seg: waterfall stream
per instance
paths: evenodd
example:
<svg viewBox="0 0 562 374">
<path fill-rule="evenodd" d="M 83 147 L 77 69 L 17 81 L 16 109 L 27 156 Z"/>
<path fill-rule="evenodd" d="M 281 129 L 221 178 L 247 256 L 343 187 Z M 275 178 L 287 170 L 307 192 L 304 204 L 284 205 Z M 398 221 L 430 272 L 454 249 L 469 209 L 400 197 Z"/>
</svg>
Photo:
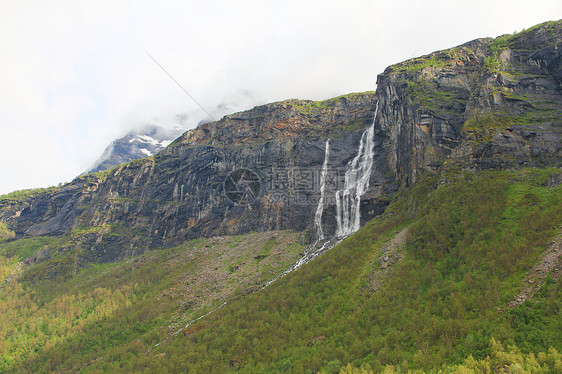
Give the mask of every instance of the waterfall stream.
<svg viewBox="0 0 562 374">
<path fill-rule="evenodd" d="M 314 228 L 318 239 L 306 249 L 303 257 L 280 275 L 262 285 L 264 289 L 278 279 L 299 268 L 333 247 L 360 228 L 360 198 L 368 190 L 370 176 L 374 161 L 374 128 L 378 111 L 378 102 L 371 126 L 363 132 L 357 153 L 353 160 L 347 166 L 343 188 L 335 192 L 336 212 L 336 233 L 328 237 L 323 230 L 322 219 L 326 197 L 326 185 L 330 152 L 330 139 L 326 140 L 324 160 L 319 182 L 320 190 L 320 195 L 314 217 Z"/>
<path fill-rule="evenodd" d="M 325 198 L 326 178 L 328 171 L 328 164 L 330 149 L 330 144 L 328 138 L 325 145 L 325 154 L 323 166 L 320 179 L 320 197 L 318 202 L 317 209 L 315 214 L 314 223 L 315 230 L 317 234 L 317 240 L 323 240 L 325 236 L 322 225 L 322 218 Z"/>
<path fill-rule="evenodd" d="M 337 225 L 336 234 L 337 237 L 346 237 L 359 230 L 360 226 L 360 206 L 361 196 L 367 191 L 369 184 L 369 180 L 373 164 L 374 156 L 374 128 L 378 110 L 378 102 L 372 124 L 362 135 L 356 157 L 349 163 L 345 175 L 344 185 L 343 189 L 337 191 L 335 195 L 336 201 L 336 221 Z"/>
</svg>

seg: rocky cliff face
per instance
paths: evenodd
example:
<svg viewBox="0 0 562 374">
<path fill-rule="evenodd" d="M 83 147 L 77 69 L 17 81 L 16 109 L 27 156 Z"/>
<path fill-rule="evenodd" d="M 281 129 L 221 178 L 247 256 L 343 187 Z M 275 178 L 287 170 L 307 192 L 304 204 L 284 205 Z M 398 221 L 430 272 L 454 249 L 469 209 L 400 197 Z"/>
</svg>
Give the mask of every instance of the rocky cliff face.
<svg viewBox="0 0 562 374">
<path fill-rule="evenodd" d="M 251 110 L 226 116 L 219 121 L 207 123 L 187 132 L 157 155 L 120 166 L 108 172 L 81 177 L 66 186 L 23 199 L 0 199 L 0 216 L 19 237 L 26 235 L 69 235 L 85 260 L 110 261 L 193 237 L 281 229 L 308 230 L 313 239 L 312 223 L 320 194 L 319 181 L 324 160 L 326 139 L 330 138 L 329 181 L 322 219 L 325 234 L 332 235 L 336 232 L 334 191 L 340 188 L 347 164 L 356 156 L 363 131 L 372 123 L 377 101 L 380 108 L 375 123 L 374 161 L 368 190 L 361 200 L 362 222 L 382 213 L 388 199 L 400 185 L 415 183 L 420 175 L 437 170 L 446 162 L 472 169 L 530 166 L 560 166 L 562 159 L 560 139 L 562 99 L 560 50 L 562 38 L 562 24 L 558 22 L 542 25 L 514 36 L 477 40 L 449 50 L 438 52 L 389 67 L 378 79 L 376 92 L 349 95 L 321 102 L 290 100 L 257 107 Z"/>
<path fill-rule="evenodd" d="M 128 162 L 157 154 L 188 129 L 213 120 L 209 117 L 209 113 L 214 118 L 220 118 L 228 114 L 237 112 L 256 106 L 258 102 L 249 91 L 240 90 L 223 98 L 217 106 L 209 109 L 208 114 L 200 108 L 186 113 L 176 115 L 170 118 L 160 119 L 158 124 L 147 124 L 134 128 L 123 137 L 115 140 L 105 149 L 102 155 L 87 173 L 92 173 L 107 170 Z"/>
<path fill-rule="evenodd" d="M 100 172 L 128 162 L 156 154 L 167 146 L 183 132 L 180 127 L 170 129 L 155 125 L 147 125 L 136 129 L 132 130 L 123 137 L 115 140 L 105 149 L 102 155 L 96 162 L 92 168 L 88 173 Z"/>
<path fill-rule="evenodd" d="M 324 156 L 325 136 L 333 137 L 332 151 L 333 157 L 332 168 L 340 172 L 355 155 L 363 129 L 373 122 L 375 93 L 349 95 L 319 103 L 308 101 L 293 100 L 261 106 L 248 111 L 227 116 L 217 122 L 208 123 L 186 133 L 158 155 L 120 166 L 107 172 L 80 177 L 68 185 L 24 200 L 5 199 L 1 203 L 2 219 L 10 221 L 17 235 L 76 235 L 81 247 L 88 250 L 81 255 L 91 260 L 111 261 L 164 245 L 171 245 L 192 237 L 284 229 L 305 230 L 310 227 L 310 219 L 316 207 L 319 194 L 318 182 Z M 241 178 L 241 170 L 256 178 L 255 189 L 242 199 L 237 190 L 248 183 L 247 177 Z M 234 181 L 234 185 L 228 185 L 227 180 Z"/>
<path fill-rule="evenodd" d="M 562 30 L 560 21 L 539 26 L 515 36 L 507 35 L 494 39 L 479 39 L 449 50 L 438 52 L 389 67 L 378 79 L 377 95 L 381 102 L 381 117 L 379 122 L 381 135 L 388 137 L 385 147 L 388 153 L 389 165 L 402 183 L 413 183 L 418 175 L 437 168 L 448 158 L 464 162 L 464 167 L 479 168 L 560 165 L 562 157 L 560 138 L 562 99 L 560 47 L 562 40 Z"/>
</svg>

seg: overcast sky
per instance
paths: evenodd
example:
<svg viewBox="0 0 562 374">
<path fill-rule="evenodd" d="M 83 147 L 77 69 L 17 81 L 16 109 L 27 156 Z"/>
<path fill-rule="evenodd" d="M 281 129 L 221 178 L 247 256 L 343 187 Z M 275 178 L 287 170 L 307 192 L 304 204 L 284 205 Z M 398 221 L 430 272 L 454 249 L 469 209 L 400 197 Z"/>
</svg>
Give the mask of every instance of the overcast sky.
<svg viewBox="0 0 562 374">
<path fill-rule="evenodd" d="M 240 90 L 248 90 L 260 101 L 275 101 L 288 98 L 323 99 L 350 92 L 374 90 L 377 75 L 388 65 L 437 50 L 452 47 L 476 38 L 512 33 L 542 22 L 562 18 L 562 2 L 558 0 L 462 0 L 427 1 L 423 0 L 259 1 L 129 1 L 10 1 L 0 0 L 0 193 L 26 188 L 43 187 L 69 181 L 92 165 L 111 141 L 137 125 L 197 109 L 196 105 L 143 51 L 148 51 L 204 106 L 212 108 L 224 98 Z"/>
</svg>

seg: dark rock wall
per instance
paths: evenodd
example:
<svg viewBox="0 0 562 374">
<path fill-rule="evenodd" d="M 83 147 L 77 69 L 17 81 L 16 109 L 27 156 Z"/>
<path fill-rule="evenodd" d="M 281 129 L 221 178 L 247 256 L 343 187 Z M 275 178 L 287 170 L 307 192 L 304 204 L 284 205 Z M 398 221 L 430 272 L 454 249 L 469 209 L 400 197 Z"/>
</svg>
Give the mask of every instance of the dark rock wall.
<svg viewBox="0 0 562 374">
<path fill-rule="evenodd" d="M 419 175 L 439 168 L 446 159 L 451 158 L 467 167 L 479 169 L 496 167 L 505 168 L 528 166 L 561 166 L 562 152 L 560 139 L 562 99 L 560 47 L 562 43 L 562 29 L 559 22 L 542 26 L 515 36 L 506 36 L 495 39 L 480 39 L 449 50 L 439 52 L 389 67 L 379 76 L 377 94 L 381 102 L 381 115 L 378 123 L 380 133 L 388 136 L 385 146 L 390 166 L 401 183 L 414 183 Z"/>
<path fill-rule="evenodd" d="M 57 235 L 88 231 L 81 242 L 91 260 L 110 261 L 164 245 L 171 245 L 193 237 L 283 229 L 308 230 L 312 239 L 312 224 L 319 193 L 318 183 L 324 158 L 325 140 L 331 138 L 330 170 L 341 177 L 346 165 L 356 154 L 361 133 L 372 123 L 377 101 L 380 105 L 375 127 L 375 161 L 370 180 L 370 189 L 362 201 L 363 222 L 382 212 L 389 198 L 400 186 L 415 183 L 421 174 L 435 172 L 445 163 L 453 162 L 470 169 L 507 168 L 526 166 L 562 166 L 562 153 L 560 141 L 562 98 L 560 55 L 562 28 L 560 22 L 540 26 L 519 35 L 477 40 L 449 50 L 438 52 L 389 67 L 378 77 L 376 93 L 353 94 L 321 102 L 290 100 L 257 107 L 251 110 L 226 116 L 219 121 L 205 124 L 184 134 L 158 155 L 117 167 L 103 176 L 83 176 L 61 188 L 18 201 L 0 200 L 0 216 L 19 237 L 26 235 Z M 259 182 L 255 199 L 246 204 L 234 203 L 224 182 L 231 173 L 240 169 L 250 170 Z M 335 231 L 335 209 L 333 201 L 327 200 L 323 215 L 324 231 L 329 234 Z M 335 184 L 326 194 L 334 193 Z"/>
</svg>

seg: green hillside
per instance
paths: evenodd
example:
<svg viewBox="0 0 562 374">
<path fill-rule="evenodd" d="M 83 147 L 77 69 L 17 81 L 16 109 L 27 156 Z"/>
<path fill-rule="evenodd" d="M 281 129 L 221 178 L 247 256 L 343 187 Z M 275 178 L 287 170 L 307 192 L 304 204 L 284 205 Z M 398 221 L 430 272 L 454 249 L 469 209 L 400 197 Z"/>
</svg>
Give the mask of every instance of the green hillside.
<svg viewBox="0 0 562 374">
<path fill-rule="evenodd" d="M 171 250 L 151 252 L 127 262 L 93 266 L 68 277 L 37 282 L 31 276 L 41 263 L 18 271 L 17 244 L 23 252 L 29 243 L 18 241 L 0 245 L 2 257 L 0 368 L 8 372 L 145 372 L 149 373 L 278 372 L 310 373 L 317 372 L 404 372 L 414 370 L 453 372 L 492 372 L 498 371 L 559 373 L 562 369 L 562 331 L 560 283 L 555 280 L 561 269 L 560 262 L 550 263 L 544 259 L 558 237 L 562 220 L 562 187 L 555 182 L 561 175 L 560 169 L 526 169 L 519 171 L 485 171 L 476 173 L 451 170 L 426 178 L 411 188 L 401 191 L 383 215 L 316 260 L 258 292 L 250 284 L 259 284 L 265 277 L 250 274 L 276 273 L 267 266 L 285 267 L 299 251 L 298 234 L 251 234 L 256 236 L 195 241 Z M 214 260 L 226 275 L 223 283 L 204 283 L 204 267 L 187 257 L 207 251 L 217 254 Z M 200 295 L 209 302 L 186 303 L 184 289 L 195 279 L 187 280 L 190 271 L 201 275 L 195 285 L 201 292 L 215 288 L 213 295 Z M 218 306 L 227 299 L 229 303 L 183 330 L 186 322 Z M 525 301 L 511 304 L 528 284 L 540 285 L 538 292 L 527 292 Z M 235 249 L 240 258 L 221 257 L 226 248 Z M 538 263 L 553 276 L 531 271 Z M 229 283 L 234 283 L 225 299 L 218 296 Z M 275 260 L 280 253 L 286 253 L 284 266 Z M 8 282 L 3 281 L 12 274 L 21 274 Z M 252 251 L 241 250 L 256 241 Z"/>
<path fill-rule="evenodd" d="M 549 347 L 562 348 L 562 322 L 559 316 L 561 305 L 559 283 L 547 280 L 537 298 L 512 310 L 506 306 L 519 293 L 523 277 L 558 231 L 562 216 L 562 188 L 542 187 L 551 172 L 527 170 L 519 173 L 499 172 L 450 175 L 447 184 L 440 177 L 427 180 L 402 196 L 386 213 L 324 256 L 261 293 L 242 298 L 207 319 L 199 332 L 163 348 L 168 359 L 160 361 L 148 360 L 133 369 L 149 365 L 149 371 L 161 366 L 175 372 L 184 368 L 200 372 L 238 369 L 242 372 L 313 372 L 320 369 L 331 370 L 350 362 L 357 366 L 368 365 L 378 371 L 387 363 L 412 368 L 430 369 L 460 362 L 471 354 L 476 359 L 483 359 L 489 354 L 491 337 L 508 344 L 515 344 L 524 352 L 548 351 Z M 371 292 L 370 277 L 381 268 L 381 247 L 401 229 L 410 226 L 404 248 L 404 259 L 394 264 L 378 290 Z"/>
<path fill-rule="evenodd" d="M 0 372 L 50 372 L 76 361 L 76 370 L 103 355 L 109 358 L 133 347 L 140 347 L 136 339 L 142 339 L 143 350 L 171 336 L 190 321 L 216 308 L 235 293 L 253 292 L 262 282 L 273 278 L 293 263 L 302 249 L 301 234 L 290 232 L 266 232 L 233 237 L 220 237 L 193 240 L 174 248 L 154 251 L 119 263 L 103 264 L 89 264 L 87 268 L 77 268 L 67 253 L 63 252 L 53 258 L 29 265 L 20 261 L 34 259 L 38 251 L 46 247 L 53 249 L 61 248 L 70 238 L 44 237 L 17 240 L 0 246 Z M 71 356 L 66 350 L 69 344 L 76 350 Z"/>
</svg>

